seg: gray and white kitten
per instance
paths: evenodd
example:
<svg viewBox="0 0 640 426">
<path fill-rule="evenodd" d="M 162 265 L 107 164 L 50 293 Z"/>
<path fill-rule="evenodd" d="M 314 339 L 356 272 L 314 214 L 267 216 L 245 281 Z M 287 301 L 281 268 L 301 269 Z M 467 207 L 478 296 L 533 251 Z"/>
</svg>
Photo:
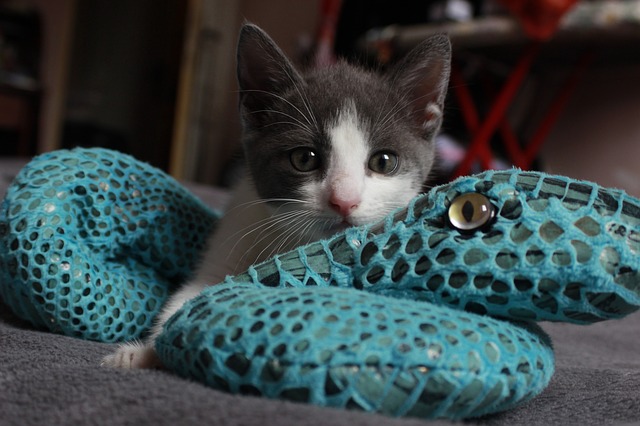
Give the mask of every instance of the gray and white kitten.
<svg viewBox="0 0 640 426">
<path fill-rule="evenodd" d="M 174 294 L 163 308 L 149 337 L 144 343 L 127 343 L 104 359 L 103 365 L 126 368 L 158 367 L 159 362 L 154 349 L 154 341 L 168 318 L 205 287 L 222 281 L 226 275 L 241 272 L 254 263 L 313 240 L 328 237 L 347 227 L 375 222 L 397 208 L 405 205 L 419 193 L 433 166 L 435 153 L 434 138 L 441 124 L 450 66 L 450 43 L 445 35 L 435 36 L 421 43 L 393 68 L 381 75 L 344 62 L 303 74 L 299 73 L 271 38 L 257 26 L 245 24 L 240 33 L 237 54 L 237 75 L 240 88 L 240 110 L 243 126 L 243 145 L 249 169 L 248 175 L 235 191 L 227 213 L 208 242 L 208 248 L 194 277 Z"/>
</svg>

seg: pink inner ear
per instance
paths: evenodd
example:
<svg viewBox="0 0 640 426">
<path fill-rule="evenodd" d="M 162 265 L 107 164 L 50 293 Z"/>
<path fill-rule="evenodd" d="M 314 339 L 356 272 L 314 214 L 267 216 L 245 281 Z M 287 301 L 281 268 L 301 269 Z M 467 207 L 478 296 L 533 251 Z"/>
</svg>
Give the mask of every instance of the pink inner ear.
<svg viewBox="0 0 640 426">
<path fill-rule="evenodd" d="M 434 124 L 441 118 L 442 114 L 442 110 L 437 104 L 433 103 L 428 103 L 425 108 L 424 113 L 424 121 L 423 126 L 428 127 L 433 124 Z"/>
</svg>

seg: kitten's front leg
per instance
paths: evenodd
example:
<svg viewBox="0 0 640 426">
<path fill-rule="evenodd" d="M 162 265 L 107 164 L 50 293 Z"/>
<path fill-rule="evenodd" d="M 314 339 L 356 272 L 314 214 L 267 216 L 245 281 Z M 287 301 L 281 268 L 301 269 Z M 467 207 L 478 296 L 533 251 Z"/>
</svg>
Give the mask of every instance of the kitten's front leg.
<svg viewBox="0 0 640 426">
<path fill-rule="evenodd" d="M 138 341 L 128 342 L 120 345 L 115 352 L 103 358 L 101 366 L 126 369 L 141 368 L 161 368 L 162 364 L 155 350 L 155 341 L 162 331 L 165 323 L 170 317 L 182 307 L 185 302 L 199 294 L 206 286 L 205 284 L 189 283 L 181 288 L 173 295 L 169 299 L 158 316 L 149 336 L 142 342 Z"/>
<path fill-rule="evenodd" d="M 143 368 L 161 368 L 162 365 L 157 355 L 152 342 L 139 342 L 135 341 L 120 345 L 115 352 L 104 357 L 102 361 L 101 366 L 126 369 Z"/>
<path fill-rule="evenodd" d="M 255 253 L 264 252 L 263 248 L 257 246 L 252 238 L 241 238 L 239 245 L 236 237 L 239 230 L 251 229 L 252 225 L 262 222 L 271 215 L 263 203 L 255 203 L 259 198 L 248 179 L 244 179 L 235 191 L 228 210 L 242 213 L 225 215 L 217 225 L 217 231 L 210 236 L 207 242 L 207 248 L 202 258 L 192 281 L 181 286 L 179 290 L 169 298 L 158 315 L 150 334 L 143 342 L 131 342 L 121 345 L 114 353 L 107 356 L 103 359 L 102 365 L 111 367 L 124 368 L 156 368 L 162 365 L 155 351 L 155 339 L 162 332 L 165 322 L 182 307 L 185 302 L 199 294 L 207 285 L 222 282 L 226 276 L 245 269 L 252 263 L 256 261 Z"/>
</svg>

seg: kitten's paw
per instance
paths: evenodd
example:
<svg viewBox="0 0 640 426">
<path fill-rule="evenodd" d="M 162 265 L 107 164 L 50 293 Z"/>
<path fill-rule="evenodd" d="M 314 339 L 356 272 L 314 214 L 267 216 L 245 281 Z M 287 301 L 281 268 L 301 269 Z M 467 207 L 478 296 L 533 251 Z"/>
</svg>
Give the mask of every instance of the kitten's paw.
<svg viewBox="0 0 640 426">
<path fill-rule="evenodd" d="M 162 365 L 153 347 L 140 343 L 135 342 L 122 345 L 113 353 L 104 357 L 100 366 L 115 368 L 129 369 L 140 368 L 160 368 Z"/>
</svg>

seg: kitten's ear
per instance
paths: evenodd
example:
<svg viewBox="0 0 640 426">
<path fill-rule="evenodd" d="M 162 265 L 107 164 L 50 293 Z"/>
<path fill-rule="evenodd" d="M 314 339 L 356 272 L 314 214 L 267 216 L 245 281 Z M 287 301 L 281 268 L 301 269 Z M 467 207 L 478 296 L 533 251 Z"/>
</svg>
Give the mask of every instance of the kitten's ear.
<svg viewBox="0 0 640 426">
<path fill-rule="evenodd" d="M 253 112 L 265 109 L 277 98 L 280 93 L 290 86 L 302 84 L 302 79 L 285 55 L 272 39 L 261 29 L 257 26 L 252 24 L 244 24 L 240 32 L 237 50 L 237 75 L 240 91 L 240 106 L 248 112 Z"/>
<path fill-rule="evenodd" d="M 415 118 L 425 131 L 425 137 L 431 137 L 436 133 L 442 122 L 444 103 L 448 86 L 451 63 L 451 45 L 448 37 L 442 33 L 431 37 L 420 44 L 391 69 L 391 84 L 407 97 L 411 103 L 412 111 Z"/>
</svg>

